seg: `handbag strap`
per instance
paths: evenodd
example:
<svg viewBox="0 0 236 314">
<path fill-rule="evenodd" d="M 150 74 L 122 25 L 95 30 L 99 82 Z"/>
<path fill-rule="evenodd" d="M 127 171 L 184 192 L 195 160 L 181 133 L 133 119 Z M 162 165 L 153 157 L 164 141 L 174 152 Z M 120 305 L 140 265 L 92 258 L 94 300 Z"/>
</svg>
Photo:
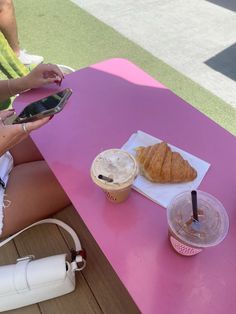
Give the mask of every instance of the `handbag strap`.
<svg viewBox="0 0 236 314">
<path fill-rule="evenodd" d="M 75 231 L 68 225 L 60 220 L 51 218 L 41 220 L 35 223 L 34 223 L 27 227 L 14 234 L 6 239 L 0 242 L 0 247 L 4 246 L 6 244 L 25 231 L 37 225 L 48 223 L 52 223 L 57 225 L 61 227 L 70 234 L 74 242 L 75 248 L 76 249 L 71 249 L 71 264 L 73 268 L 73 270 L 82 270 L 86 265 L 86 253 L 84 249 L 82 249 L 80 241 Z"/>
</svg>

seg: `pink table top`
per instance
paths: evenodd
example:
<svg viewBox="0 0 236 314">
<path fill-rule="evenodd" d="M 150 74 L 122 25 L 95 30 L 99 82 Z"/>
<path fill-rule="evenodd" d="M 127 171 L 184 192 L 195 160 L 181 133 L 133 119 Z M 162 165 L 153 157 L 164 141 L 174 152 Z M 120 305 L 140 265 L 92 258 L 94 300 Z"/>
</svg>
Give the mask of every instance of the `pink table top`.
<svg viewBox="0 0 236 314">
<path fill-rule="evenodd" d="M 181 99 L 129 61 L 122 59 L 111 59 L 68 75 L 60 88 L 69 87 L 73 89 L 73 94 L 64 110 L 53 118 L 47 125 L 33 133 L 32 137 L 95 239 L 142 313 L 193 313 L 210 313 L 219 314 L 236 312 L 236 281 L 235 277 L 236 265 L 236 226 L 234 222 L 236 218 L 236 138 Z M 99 152 L 109 148 L 119 148 L 126 142 L 130 135 L 139 129 L 183 149 L 209 162 L 211 166 L 199 189 L 211 193 L 223 203 L 228 213 L 230 221 L 230 228 L 228 236 L 219 246 L 206 250 L 194 257 L 183 257 L 175 253 L 170 246 L 167 236 L 166 210 L 133 190 L 127 202 L 117 205 L 107 201 L 102 191 L 93 184 L 89 174 L 91 162 Z M 54 92 L 55 87 L 52 86 L 26 93 L 17 99 L 16 104 L 17 112 L 28 102 Z"/>
</svg>

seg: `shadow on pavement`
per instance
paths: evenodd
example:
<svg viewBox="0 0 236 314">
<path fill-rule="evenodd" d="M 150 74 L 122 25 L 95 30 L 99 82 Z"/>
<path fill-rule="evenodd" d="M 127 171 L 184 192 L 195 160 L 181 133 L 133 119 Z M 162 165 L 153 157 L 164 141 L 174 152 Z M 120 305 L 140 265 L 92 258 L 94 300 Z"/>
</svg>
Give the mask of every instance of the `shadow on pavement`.
<svg viewBox="0 0 236 314">
<path fill-rule="evenodd" d="M 236 13 L 236 1 L 234 0 L 207 0 L 207 1 L 223 7 L 232 11 L 235 11 Z"/>
<path fill-rule="evenodd" d="M 235 43 L 221 52 L 204 62 L 208 65 L 208 66 L 217 71 L 223 74 L 233 80 L 236 81 L 236 43 Z"/>
</svg>

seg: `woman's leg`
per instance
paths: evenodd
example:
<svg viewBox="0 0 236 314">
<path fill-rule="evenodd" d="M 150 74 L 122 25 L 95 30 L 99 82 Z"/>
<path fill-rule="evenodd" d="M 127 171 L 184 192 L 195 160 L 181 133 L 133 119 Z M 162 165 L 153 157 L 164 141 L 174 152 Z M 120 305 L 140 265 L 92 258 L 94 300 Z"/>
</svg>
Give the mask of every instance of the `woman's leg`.
<svg viewBox="0 0 236 314">
<path fill-rule="evenodd" d="M 15 166 L 20 164 L 28 162 L 35 161 L 43 160 L 43 158 L 41 154 L 32 140 L 30 136 L 23 141 L 17 145 L 13 147 L 10 151 L 13 157 Z"/>
<path fill-rule="evenodd" d="M 34 161 L 36 162 L 25 163 L 14 167 L 11 172 L 7 186 L 5 199 L 11 201 L 10 206 L 4 209 L 4 223 L 2 237 L 6 237 L 15 232 L 36 221 L 44 218 L 64 208 L 70 204 L 70 201 L 53 174 L 47 165 L 45 161 Z"/>
</svg>

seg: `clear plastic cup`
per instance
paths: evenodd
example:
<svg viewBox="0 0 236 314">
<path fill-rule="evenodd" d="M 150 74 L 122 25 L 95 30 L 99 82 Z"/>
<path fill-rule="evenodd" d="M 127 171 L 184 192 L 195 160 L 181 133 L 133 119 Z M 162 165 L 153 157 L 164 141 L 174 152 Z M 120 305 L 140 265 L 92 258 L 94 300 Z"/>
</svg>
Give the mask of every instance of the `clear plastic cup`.
<svg viewBox="0 0 236 314">
<path fill-rule="evenodd" d="M 191 195 L 191 191 L 186 191 L 176 196 L 167 208 L 167 218 L 169 229 L 169 239 L 174 249 L 181 255 L 190 256 L 197 254 L 206 248 L 218 245 L 227 235 L 229 227 L 229 221 L 227 213 L 222 203 L 213 196 L 205 192 L 197 191 L 198 211 L 198 221 L 193 219 L 193 215 Z"/>
<path fill-rule="evenodd" d="M 102 189 L 105 193 L 107 198 L 112 202 L 116 203 L 120 203 L 126 200 L 130 193 L 132 185 L 134 181 L 138 174 L 138 165 L 135 159 L 132 155 L 125 151 L 120 149 L 109 149 L 99 154 L 94 160 L 92 164 L 90 173 L 92 179 L 94 183 Z"/>
</svg>

